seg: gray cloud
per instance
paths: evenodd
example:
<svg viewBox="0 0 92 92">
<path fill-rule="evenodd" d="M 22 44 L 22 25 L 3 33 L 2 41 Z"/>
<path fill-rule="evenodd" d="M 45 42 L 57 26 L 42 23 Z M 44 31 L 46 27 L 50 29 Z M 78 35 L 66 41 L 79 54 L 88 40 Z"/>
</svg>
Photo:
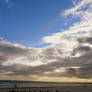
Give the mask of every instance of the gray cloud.
<svg viewBox="0 0 92 92">
<path fill-rule="evenodd" d="M 0 42 L 0 62 L 1 64 L 6 61 L 10 59 L 12 59 L 16 57 L 25 56 L 29 54 L 29 53 L 28 49 L 19 47 L 17 45 L 17 47 L 10 43 L 6 42 L 2 42 L 4 41 Z"/>
<path fill-rule="evenodd" d="M 83 43 L 88 43 L 92 44 L 92 37 L 85 37 L 87 38 L 84 37 L 82 38 L 78 38 L 78 42 Z"/>
<path fill-rule="evenodd" d="M 79 40 L 77 41 L 81 44 L 71 52 L 74 53 L 74 54 L 70 54 L 73 56 L 67 57 L 63 57 L 62 58 L 63 54 L 62 48 L 58 48 L 57 49 L 57 45 L 55 46 L 43 48 L 30 48 L 26 47 L 18 46 L 15 44 L 10 43 L 5 41 L 1 41 L 0 44 L 0 74 L 3 74 L 9 76 L 29 76 L 33 75 L 40 76 L 57 77 L 74 77 L 87 79 L 88 78 L 92 78 L 92 48 L 88 46 L 83 46 L 83 42 L 84 43 L 88 42 L 87 43 L 91 44 L 88 40 L 80 42 Z M 29 61 L 29 64 L 31 62 L 35 63 L 35 61 L 40 61 L 43 63 L 40 65 L 36 65 L 36 66 L 23 64 L 22 62 L 25 62 L 26 64 L 26 60 Z M 13 60 L 19 57 L 25 57 L 25 59 L 20 60 L 20 63 L 13 63 Z M 73 57 L 75 56 L 73 55 L 77 53 L 82 53 L 82 52 L 84 53 L 80 55 L 82 56 L 77 57 Z M 6 62 L 9 61 L 14 64 L 11 65 L 4 65 L 5 61 Z M 62 67 L 63 69 L 64 67 L 65 71 L 62 71 Z M 54 70 L 59 70 L 59 72 L 58 72 Z M 61 67 L 61 70 L 58 69 L 60 69 Z M 85 39 L 87 39 L 86 37 Z M 60 45 L 58 46 L 60 47 Z"/>
<path fill-rule="evenodd" d="M 37 48 L 39 49 L 34 48 L 30 48 L 19 46 L 16 45 L 5 41 L 1 41 L 0 44 L 0 73 L 9 76 L 14 75 L 21 76 L 19 75 L 26 76 L 36 75 L 38 76 L 61 77 L 69 77 L 86 78 L 91 78 L 92 76 L 92 62 L 91 64 L 92 58 L 92 48 L 91 48 L 87 46 L 82 46 L 82 44 L 74 50 L 73 51 L 72 53 L 84 52 L 85 53 L 78 57 L 62 57 L 63 53 L 62 49 L 61 48 L 57 48 L 57 46 L 42 48 L 43 49 Z M 23 62 L 27 63 L 26 62 L 27 59 L 30 63 L 31 62 L 35 63 L 35 59 L 37 62 L 37 59 L 39 64 L 39 60 L 43 63 L 40 65 L 34 66 L 30 65 L 22 64 L 22 60 L 19 61 L 21 62 L 16 64 L 12 62 L 14 61 L 12 60 L 19 57 L 26 57 Z M 62 69 L 61 70 L 61 71 L 57 72 L 54 70 L 62 68 L 66 69 L 62 73 Z M 14 64 L 10 65 L 8 64 L 6 65 L 3 64 L 6 62 L 9 61 Z"/>
</svg>

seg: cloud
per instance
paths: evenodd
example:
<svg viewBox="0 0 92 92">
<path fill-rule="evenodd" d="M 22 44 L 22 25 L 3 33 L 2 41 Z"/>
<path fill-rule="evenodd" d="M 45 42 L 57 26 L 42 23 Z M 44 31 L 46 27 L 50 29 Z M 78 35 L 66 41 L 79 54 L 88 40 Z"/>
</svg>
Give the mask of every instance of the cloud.
<svg viewBox="0 0 92 92">
<path fill-rule="evenodd" d="M 3 41 L 1 42 L 0 43 L 0 74 L 2 74 L 6 76 L 28 76 L 33 78 L 33 76 L 39 76 L 56 77 L 65 77 L 69 78 L 70 77 L 84 78 L 90 78 L 92 77 L 91 72 L 91 65 L 92 57 L 91 52 L 92 54 L 92 50 L 90 47 L 90 50 L 88 49 L 85 50 L 85 47 L 81 48 L 81 49 L 77 50 L 77 52 L 74 50 L 76 53 L 82 49 L 82 51 L 84 51 L 84 54 L 82 56 L 78 57 L 63 57 L 63 53 L 60 47 L 59 48 L 56 46 L 51 46 L 43 48 L 36 48 L 26 47 L 16 44 L 11 43 L 9 42 Z M 37 64 L 34 62 L 37 61 Z M 88 71 L 89 71 L 89 73 L 85 72 Z M 16 59 L 17 57 L 17 61 Z M 25 58 L 22 58 L 23 57 Z M 86 75 L 87 74 L 89 75 Z"/>
<path fill-rule="evenodd" d="M 73 5 L 76 5 L 76 0 L 72 0 Z"/>
<path fill-rule="evenodd" d="M 0 36 L 0 41 L 1 41 L 5 40 L 1 37 Z"/>
<path fill-rule="evenodd" d="M 91 41 L 92 35 L 92 12 L 91 14 L 92 10 L 92 1 L 90 0 L 82 0 L 76 4 L 73 8 L 68 9 L 62 12 L 64 13 L 60 14 L 63 16 L 61 17 L 66 17 L 71 15 L 73 20 L 73 18 L 81 19 L 79 21 L 72 24 L 68 30 L 65 30 L 62 32 L 55 33 L 50 36 L 43 37 L 43 42 L 47 43 L 51 43 L 51 44 L 56 46 L 57 47 L 62 50 L 62 56 L 67 57 L 72 57 L 68 60 L 70 60 L 70 62 L 72 62 L 71 59 L 72 59 L 75 61 L 76 65 L 79 64 L 77 67 L 80 66 L 78 67 L 80 67 L 79 71 L 82 69 L 80 68 L 84 66 L 85 62 L 86 63 L 90 64 L 91 62 L 91 55 L 92 45 Z M 77 69 L 70 68 L 67 73 L 70 73 L 70 71 L 75 71 L 78 73 L 76 74 L 72 75 L 74 76 L 79 77 L 78 72 L 78 71 L 75 70 Z M 82 78 L 84 76 L 85 78 L 89 76 L 85 76 L 86 74 L 85 72 L 83 76 L 82 75 L 82 71 L 80 74 Z M 90 78 L 91 76 L 92 78 L 91 73 L 90 71 Z M 68 74 L 69 76 L 72 74 Z M 84 65 L 82 66 L 79 65 Z M 81 68 L 83 69 L 85 68 Z"/>
<path fill-rule="evenodd" d="M 91 4 L 92 6 L 92 1 L 90 0 L 80 0 L 80 2 L 79 3 L 75 5 L 75 7 L 69 9 L 64 11 L 63 17 L 64 16 L 66 16 L 71 14 L 77 16 L 75 15 L 79 16 L 78 15 L 80 16 L 84 11 L 85 14 L 85 8 L 87 8 L 87 10 L 91 10 L 88 8 L 92 8 Z M 74 0 L 73 2 L 75 2 Z M 87 12 L 87 11 L 86 10 L 86 12 Z M 84 14 L 84 16 L 85 16 L 85 15 Z"/>
<path fill-rule="evenodd" d="M 6 3 L 6 8 L 16 8 L 14 2 L 11 2 L 14 0 L 2 0 L 2 3 Z"/>
<path fill-rule="evenodd" d="M 62 47 L 64 50 L 65 51 L 68 53 L 69 52 L 76 48 L 78 45 L 79 47 L 79 44 L 77 40 L 80 39 L 88 37 L 91 37 L 92 35 L 92 12 L 91 14 L 92 8 L 92 4 L 91 0 L 81 0 L 81 2 L 80 2 L 74 6 L 74 7 L 64 11 L 65 12 L 61 15 L 64 16 L 69 16 L 71 14 L 73 17 L 75 14 L 75 19 L 77 15 L 77 18 L 80 18 L 80 21 L 73 23 L 68 30 L 64 30 L 63 32 L 60 32 L 53 34 L 50 36 L 43 37 L 43 42 L 48 43 L 54 44 L 54 45 L 58 44 L 62 44 Z M 83 8 L 88 7 L 85 9 Z M 90 6 L 87 6 L 88 5 Z"/>
<path fill-rule="evenodd" d="M 8 1 L 10 0 L 5 0 L 6 3 L 10 2 Z"/>
</svg>

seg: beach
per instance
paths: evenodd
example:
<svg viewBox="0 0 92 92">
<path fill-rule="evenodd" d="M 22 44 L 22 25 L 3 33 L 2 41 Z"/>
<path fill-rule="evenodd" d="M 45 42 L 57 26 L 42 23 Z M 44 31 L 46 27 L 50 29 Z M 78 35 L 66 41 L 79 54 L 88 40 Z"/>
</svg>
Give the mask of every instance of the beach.
<svg viewBox="0 0 92 92">
<path fill-rule="evenodd" d="M 76 86 L 70 85 L 68 86 L 41 86 L 43 87 L 39 86 L 34 87 L 30 86 L 1 86 L 0 88 L 0 92 L 92 92 L 92 86 L 83 85 L 85 86 L 81 85 L 83 86 Z"/>
</svg>

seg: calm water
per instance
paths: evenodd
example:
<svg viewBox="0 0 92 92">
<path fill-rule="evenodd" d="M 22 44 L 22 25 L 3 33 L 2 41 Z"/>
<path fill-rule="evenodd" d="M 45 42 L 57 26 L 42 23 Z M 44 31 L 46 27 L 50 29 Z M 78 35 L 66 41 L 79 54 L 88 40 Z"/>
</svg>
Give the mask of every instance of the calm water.
<svg viewBox="0 0 92 92">
<path fill-rule="evenodd" d="M 0 86 L 9 86 L 18 85 L 22 85 L 35 86 L 39 85 L 42 86 L 52 86 L 59 85 L 61 84 L 57 83 L 52 82 L 54 83 L 50 82 L 34 82 L 22 81 L 0 81 Z"/>
<path fill-rule="evenodd" d="M 35 85 L 39 83 L 36 82 L 32 82 L 20 81 L 0 81 L 0 86 L 9 85 Z M 42 84 L 44 83 L 40 83 L 38 84 Z"/>
<path fill-rule="evenodd" d="M 0 81 L 0 86 L 10 86 L 17 85 L 22 86 L 20 85 L 29 86 L 92 86 L 92 83 L 63 83 L 49 82 L 35 82 L 21 81 Z"/>
</svg>

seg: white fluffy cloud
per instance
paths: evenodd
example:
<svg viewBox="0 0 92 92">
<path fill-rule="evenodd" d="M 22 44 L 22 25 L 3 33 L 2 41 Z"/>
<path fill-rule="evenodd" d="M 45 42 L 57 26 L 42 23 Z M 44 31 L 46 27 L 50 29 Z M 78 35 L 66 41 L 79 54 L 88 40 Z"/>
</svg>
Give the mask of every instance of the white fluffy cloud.
<svg viewBox="0 0 92 92">
<path fill-rule="evenodd" d="M 71 27 L 67 30 L 62 31 L 64 32 L 60 32 L 53 34 L 50 36 L 43 37 L 43 42 L 47 43 L 56 44 L 61 44 L 61 47 L 65 50 L 63 51 L 67 51 L 68 54 L 69 51 L 73 51 L 73 49 L 77 47 L 78 46 L 79 46 L 77 39 L 80 38 L 87 37 L 91 37 L 92 35 L 92 12 L 91 14 L 92 10 L 92 0 L 82 0 L 72 8 L 65 10 L 62 14 L 62 16 L 67 17 L 68 15 L 72 15 L 72 17 L 73 15 L 72 20 L 75 15 L 75 17 L 78 16 L 76 17 L 81 19 L 80 20 L 79 22 L 75 22 L 72 26 L 69 26 Z"/>
</svg>

